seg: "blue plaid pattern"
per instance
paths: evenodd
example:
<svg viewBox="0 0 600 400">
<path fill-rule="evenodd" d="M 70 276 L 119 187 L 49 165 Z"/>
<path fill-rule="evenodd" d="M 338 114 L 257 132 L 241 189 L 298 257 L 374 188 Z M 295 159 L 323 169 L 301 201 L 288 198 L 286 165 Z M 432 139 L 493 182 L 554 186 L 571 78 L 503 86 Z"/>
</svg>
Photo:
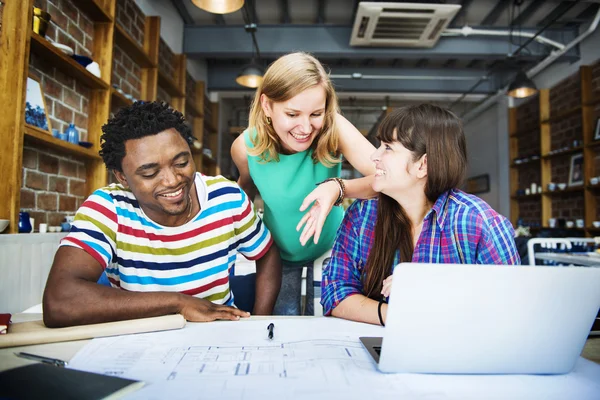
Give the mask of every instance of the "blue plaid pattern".
<svg viewBox="0 0 600 400">
<path fill-rule="evenodd" d="M 513 227 L 507 219 L 496 212 L 485 202 L 479 198 L 456 189 L 452 189 L 440 196 L 424 219 L 422 231 L 415 248 L 411 262 L 432 263 L 494 264 L 520 264 L 520 259 L 515 244 Z M 330 261 L 324 270 L 321 285 L 322 294 L 321 303 L 324 308 L 324 315 L 330 315 L 332 310 L 343 300 L 350 295 L 362 293 L 362 279 L 368 255 L 373 245 L 378 199 L 355 201 L 348 209 L 336 236 Z M 389 266 L 391 275 L 393 266 L 400 262 L 398 250 L 396 251 L 394 264 Z"/>
</svg>

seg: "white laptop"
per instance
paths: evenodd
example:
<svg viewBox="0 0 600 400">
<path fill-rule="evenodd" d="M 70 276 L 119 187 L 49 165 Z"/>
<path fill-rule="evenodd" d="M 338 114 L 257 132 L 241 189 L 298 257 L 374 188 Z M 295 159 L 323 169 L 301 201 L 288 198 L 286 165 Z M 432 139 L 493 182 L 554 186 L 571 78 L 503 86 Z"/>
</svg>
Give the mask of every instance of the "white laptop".
<svg viewBox="0 0 600 400">
<path fill-rule="evenodd" d="M 440 373 L 451 374 L 562 374 L 571 371 L 582 350 L 600 306 L 600 267 L 557 267 L 401 263 L 394 270 L 392 288 L 383 338 L 360 338 L 363 344 L 378 363 L 379 370 L 383 372 Z"/>
</svg>

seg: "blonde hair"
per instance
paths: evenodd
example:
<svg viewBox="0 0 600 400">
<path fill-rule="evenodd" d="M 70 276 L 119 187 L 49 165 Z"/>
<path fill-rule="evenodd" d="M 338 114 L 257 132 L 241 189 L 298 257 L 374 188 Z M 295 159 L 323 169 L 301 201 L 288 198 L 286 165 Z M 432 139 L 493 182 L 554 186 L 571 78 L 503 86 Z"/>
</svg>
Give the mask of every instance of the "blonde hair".
<svg viewBox="0 0 600 400">
<path fill-rule="evenodd" d="M 320 85 L 324 88 L 326 95 L 326 103 L 323 126 L 311 145 L 313 151 L 312 158 L 315 163 L 319 162 L 329 167 L 340 162 L 338 145 L 339 137 L 336 129 L 335 120 L 336 115 L 339 111 L 337 97 L 327 72 L 319 61 L 310 54 L 303 52 L 295 52 L 281 57 L 271 64 L 264 75 L 262 84 L 258 87 L 250 110 L 249 123 L 250 128 L 255 128 L 257 133 L 255 137 L 250 136 L 254 147 L 247 152 L 252 156 L 258 156 L 260 162 L 279 161 L 279 151 L 281 151 L 281 144 L 279 138 L 272 125 L 267 122 L 266 116 L 261 105 L 261 95 L 263 94 L 271 101 L 278 103 L 289 100 L 307 89 Z"/>
</svg>

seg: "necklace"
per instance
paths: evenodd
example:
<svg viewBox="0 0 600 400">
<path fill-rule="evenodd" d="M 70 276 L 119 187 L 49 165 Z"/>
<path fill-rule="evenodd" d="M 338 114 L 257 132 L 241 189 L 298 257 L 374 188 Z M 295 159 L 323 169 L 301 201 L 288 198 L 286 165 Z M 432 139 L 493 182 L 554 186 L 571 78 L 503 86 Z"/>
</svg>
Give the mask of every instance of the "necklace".
<svg viewBox="0 0 600 400">
<path fill-rule="evenodd" d="M 186 219 L 185 223 L 189 222 L 193 207 L 192 198 L 190 193 L 188 197 L 189 201 L 189 210 Z"/>
</svg>

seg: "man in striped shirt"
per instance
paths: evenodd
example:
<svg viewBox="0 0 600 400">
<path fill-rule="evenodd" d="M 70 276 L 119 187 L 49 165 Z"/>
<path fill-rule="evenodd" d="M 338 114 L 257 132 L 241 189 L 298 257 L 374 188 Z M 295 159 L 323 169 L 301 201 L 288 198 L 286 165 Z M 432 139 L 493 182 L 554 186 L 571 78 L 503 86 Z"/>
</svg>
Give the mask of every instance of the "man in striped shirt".
<svg viewBox="0 0 600 400">
<path fill-rule="evenodd" d="M 234 307 L 234 297 L 229 287 L 229 273 L 239 252 L 249 259 L 256 260 L 257 272 L 254 314 L 271 314 L 281 283 L 281 263 L 278 252 L 269 232 L 257 215 L 250 200 L 237 184 L 222 177 L 209 177 L 197 173 L 189 144 L 193 139 L 181 113 L 171 109 L 166 104 L 138 102 L 123 109 L 103 127 L 101 154 L 108 169 L 113 172 L 119 183 L 95 191 L 78 210 L 70 234 L 64 238 L 56 255 L 47 283 L 43 300 L 45 325 L 54 327 L 96 323 L 180 313 L 189 321 L 236 320 L 250 314 Z M 112 287 L 95 283 L 104 271 Z"/>
</svg>

